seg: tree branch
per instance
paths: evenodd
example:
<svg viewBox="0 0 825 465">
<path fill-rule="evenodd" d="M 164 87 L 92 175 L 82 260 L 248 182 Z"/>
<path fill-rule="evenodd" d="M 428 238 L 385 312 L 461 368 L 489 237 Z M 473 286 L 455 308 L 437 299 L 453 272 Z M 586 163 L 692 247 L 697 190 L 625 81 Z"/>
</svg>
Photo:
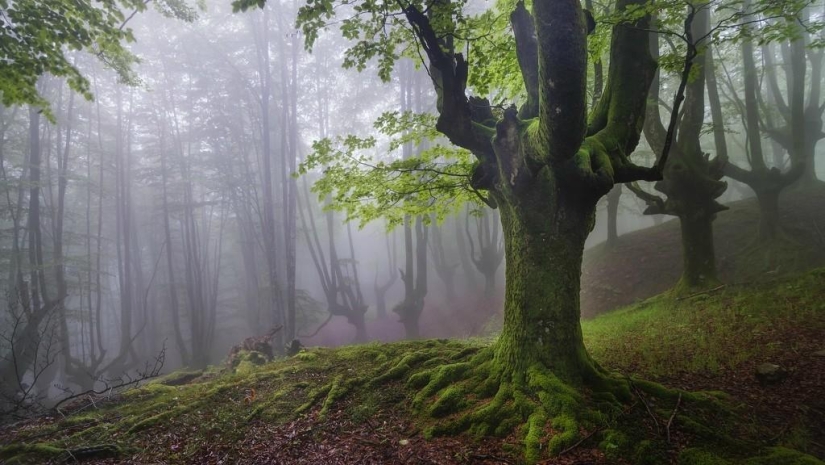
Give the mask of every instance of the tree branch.
<svg viewBox="0 0 825 465">
<path fill-rule="evenodd" d="M 534 21 L 532 16 L 524 6 L 524 2 L 520 0 L 511 14 L 510 19 L 515 37 L 517 57 L 527 92 L 527 100 L 519 110 L 519 119 L 527 119 L 535 117 L 539 115 L 538 64 L 538 45 Z"/>
</svg>

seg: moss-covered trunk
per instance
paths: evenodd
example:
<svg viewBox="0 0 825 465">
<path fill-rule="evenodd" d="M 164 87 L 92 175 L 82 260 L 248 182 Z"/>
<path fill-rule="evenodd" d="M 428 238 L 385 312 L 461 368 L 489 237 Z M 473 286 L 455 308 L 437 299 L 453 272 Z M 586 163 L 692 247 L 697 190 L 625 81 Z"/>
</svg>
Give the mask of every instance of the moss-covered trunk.
<svg viewBox="0 0 825 465">
<path fill-rule="evenodd" d="M 677 289 L 701 288 L 717 283 L 718 281 L 715 263 L 715 256 L 712 224 L 715 215 L 709 215 L 697 212 L 679 217 L 682 237 L 683 257 L 683 273 Z"/>
<path fill-rule="evenodd" d="M 579 299 L 581 268 L 585 239 L 590 231 L 595 207 L 576 201 L 573 197 L 561 198 L 557 193 L 545 195 L 545 189 L 537 189 L 525 198 L 500 203 L 507 258 L 504 325 L 496 349 L 497 360 L 502 367 L 523 373 L 529 367 L 537 363 L 549 369 L 558 377 L 578 385 L 591 365 L 583 343 L 580 322 Z"/>
</svg>

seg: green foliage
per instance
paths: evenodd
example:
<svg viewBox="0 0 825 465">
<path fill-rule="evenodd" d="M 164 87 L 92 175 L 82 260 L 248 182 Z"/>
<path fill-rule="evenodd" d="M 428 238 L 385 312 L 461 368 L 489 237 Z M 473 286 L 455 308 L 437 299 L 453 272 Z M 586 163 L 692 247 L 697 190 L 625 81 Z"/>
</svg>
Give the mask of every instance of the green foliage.
<svg viewBox="0 0 825 465">
<path fill-rule="evenodd" d="M 825 463 L 811 456 L 792 450 L 780 447 L 775 447 L 770 449 L 766 455 L 749 459 L 745 463 L 745 465 L 821 465 Z"/>
<path fill-rule="evenodd" d="M 0 9 L 3 13 L 0 23 L 0 54 L 3 58 L 0 67 L 0 91 L 3 105 L 31 104 L 42 108 L 47 117 L 53 119 L 48 103 L 40 94 L 37 88 L 38 78 L 45 74 L 66 78 L 68 86 L 88 99 L 92 99 L 89 81 L 83 76 L 75 64 L 76 58 L 72 52 L 82 50 L 91 53 L 116 72 L 122 82 L 132 84 L 139 81 L 131 68 L 138 60 L 124 45 L 135 40 L 131 30 L 126 25 L 134 14 L 144 11 L 148 3 L 141 0 L 115 0 L 101 1 L 81 0 L 0 0 Z M 165 16 L 191 21 L 196 18 L 196 11 L 183 0 L 158 0 L 153 2 L 157 10 Z"/>
<path fill-rule="evenodd" d="M 375 123 L 375 129 L 389 139 L 383 145 L 374 137 L 361 138 L 351 135 L 313 142 L 313 151 L 298 168 L 298 175 L 305 175 L 315 170 L 322 170 L 322 176 L 314 183 L 313 190 L 322 199 L 329 197 L 331 202 L 328 208 L 345 211 L 348 220 L 359 219 L 361 226 L 378 218 L 386 220 L 389 229 L 403 223 L 405 215 L 422 216 L 427 222 L 433 214 L 439 221 L 458 210 L 467 202 L 478 199 L 469 184 L 469 176 L 473 167 L 470 152 L 438 143 L 434 115 L 392 112 L 383 114 Z M 417 156 L 407 158 L 375 157 L 376 153 L 383 152 L 389 154 L 396 152 L 406 144 L 422 147 Z"/>
<path fill-rule="evenodd" d="M 804 20 L 804 11 L 813 4 L 815 0 L 790 0 L 786 1 L 766 0 L 751 0 L 750 12 L 744 11 L 746 0 L 710 0 L 690 3 L 679 0 L 653 0 L 643 5 L 631 5 L 623 12 L 615 12 L 601 19 L 601 22 L 612 25 L 636 20 L 651 13 L 656 19 L 655 30 L 660 31 L 666 39 L 667 45 L 661 52 L 659 63 L 661 69 L 670 72 L 679 73 L 683 67 L 687 38 L 684 33 L 684 22 L 691 9 L 710 9 L 712 20 L 710 32 L 707 36 L 692 38 L 700 52 L 710 44 L 735 43 L 745 39 L 751 39 L 758 45 L 800 38 L 803 26 L 808 32 L 815 33 L 822 30 L 825 25 L 821 20 L 814 21 Z"/>
<path fill-rule="evenodd" d="M 477 38 L 468 45 L 468 60 L 472 63 L 484 63 L 484 66 L 470 66 L 468 78 L 468 85 L 477 95 L 495 95 L 494 100 L 518 101 L 526 98 L 526 92 L 516 56 L 515 38 L 512 34 L 511 29 L 508 9 L 503 8 L 503 4 L 514 4 L 514 2 L 506 0 L 497 1 L 496 7 L 468 20 L 468 24 Z"/>
</svg>

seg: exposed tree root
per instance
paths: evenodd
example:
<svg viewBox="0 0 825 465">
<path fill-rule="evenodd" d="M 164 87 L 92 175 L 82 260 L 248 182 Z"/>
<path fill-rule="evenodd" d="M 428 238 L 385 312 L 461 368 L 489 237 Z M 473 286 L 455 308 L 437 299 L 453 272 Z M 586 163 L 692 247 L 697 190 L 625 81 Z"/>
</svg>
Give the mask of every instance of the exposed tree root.
<svg viewBox="0 0 825 465">
<path fill-rule="evenodd" d="M 536 462 L 546 451 L 554 456 L 581 439 L 581 433 L 608 422 L 622 411 L 622 406 L 629 398 L 628 382 L 609 377 L 596 368 L 586 383 L 590 396 L 586 396 L 575 387 L 561 380 L 540 363 L 529 367 L 524 374 L 515 373 L 496 363 L 493 348 L 482 350 L 468 362 L 460 362 L 417 372 L 409 377 L 407 385 L 419 391 L 414 400 L 414 406 L 433 417 L 444 419 L 426 432 L 431 435 L 448 435 L 466 431 L 477 436 L 504 436 L 520 428 L 523 435 L 527 462 Z"/>
</svg>

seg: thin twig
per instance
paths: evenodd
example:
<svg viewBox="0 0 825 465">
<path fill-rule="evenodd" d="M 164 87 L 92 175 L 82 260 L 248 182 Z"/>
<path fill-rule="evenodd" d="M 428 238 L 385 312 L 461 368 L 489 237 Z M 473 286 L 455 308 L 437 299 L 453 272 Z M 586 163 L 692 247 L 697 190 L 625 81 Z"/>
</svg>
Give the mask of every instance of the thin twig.
<svg viewBox="0 0 825 465">
<path fill-rule="evenodd" d="M 634 392 L 639 398 L 644 405 L 649 415 L 653 420 L 656 427 L 657 435 L 661 433 L 659 424 L 657 419 L 651 410 L 648 404 L 642 396 L 641 394 L 635 386 L 635 385 L 631 384 L 632 388 Z"/>
<path fill-rule="evenodd" d="M 680 391 L 677 401 L 676 405 L 668 421 L 666 426 L 667 442 L 670 443 L 671 441 L 670 427 L 675 417 L 681 402 L 682 395 Z"/>
</svg>

